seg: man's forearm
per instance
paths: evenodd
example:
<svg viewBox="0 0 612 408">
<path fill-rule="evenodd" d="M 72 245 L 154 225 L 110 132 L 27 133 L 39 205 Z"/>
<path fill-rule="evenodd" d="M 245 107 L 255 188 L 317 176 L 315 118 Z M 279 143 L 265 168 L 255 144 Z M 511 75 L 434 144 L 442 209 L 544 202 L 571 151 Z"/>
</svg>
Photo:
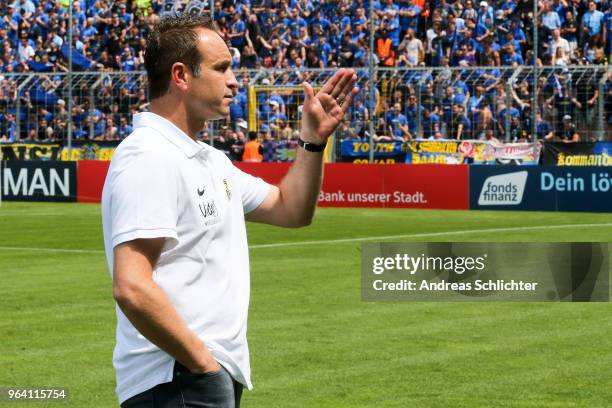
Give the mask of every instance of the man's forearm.
<svg viewBox="0 0 612 408">
<path fill-rule="evenodd" d="M 184 321 L 179 315 L 167 296 L 159 286 L 153 280 L 147 280 L 128 290 L 120 291 L 115 290 L 115 297 L 120 308 L 130 321 L 143 336 L 176 359 L 189 369 L 196 372 L 214 371 L 216 367 L 216 362 L 202 341 L 189 329 Z"/>
<path fill-rule="evenodd" d="M 288 172 L 279 185 L 280 195 L 285 207 L 291 218 L 300 226 L 307 225 L 311 222 L 315 209 L 322 182 L 323 172 L 323 152 L 310 152 L 298 146 L 295 161 Z"/>
</svg>

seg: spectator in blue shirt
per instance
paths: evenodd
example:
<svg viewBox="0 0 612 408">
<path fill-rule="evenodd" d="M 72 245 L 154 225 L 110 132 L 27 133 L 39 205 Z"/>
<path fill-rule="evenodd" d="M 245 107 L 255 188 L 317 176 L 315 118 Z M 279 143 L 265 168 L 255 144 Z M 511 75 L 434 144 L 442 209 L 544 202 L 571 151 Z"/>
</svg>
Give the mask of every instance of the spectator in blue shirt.
<svg viewBox="0 0 612 408">
<path fill-rule="evenodd" d="M 498 112 L 497 120 L 498 130 L 500 134 L 504 134 L 506 127 L 509 127 L 511 122 L 513 118 L 520 119 L 520 111 L 514 107 L 512 105 L 509 109 L 509 115 L 510 121 L 507 120 L 506 113 L 506 109 L 505 107 Z"/>
<path fill-rule="evenodd" d="M 123 116 L 121 116 L 119 125 L 117 129 L 117 137 L 122 140 L 130 134 L 131 134 L 133 130 L 131 125 L 129 123 L 127 117 Z"/>
<path fill-rule="evenodd" d="M 0 117 L 0 142 L 7 143 L 12 143 L 17 141 L 16 127 L 16 123 L 15 116 L 10 113 L 6 113 L 5 118 Z"/>
<path fill-rule="evenodd" d="M 500 8 L 503 12 L 506 18 L 510 18 L 514 13 L 516 9 L 516 4 L 514 0 L 505 0 L 501 6 L 501 8 Z"/>
<path fill-rule="evenodd" d="M 78 27 L 82 27 L 84 24 L 87 17 L 86 18 L 85 12 L 81 9 L 81 5 L 79 1 L 77 0 L 76 0 L 72 2 L 73 6 L 72 16 L 73 20 L 78 22 Z"/>
<path fill-rule="evenodd" d="M 315 11 L 315 16 L 312 21 L 312 24 L 315 25 L 317 24 L 320 25 L 323 32 L 327 32 L 330 28 L 331 24 L 330 20 L 329 20 L 323 15 L 322 14 L 320 9 L 317 9 L 316 13 Z"/>
<path fill-rule="evenodd" d="M 536 112 L 537 125 L 537 136 L 538 140 L 552 140 L 554 137 L 554 132 L 548 121 L 542 119 L 540 111 Z"/>
<path fill-rule="evenodd" d="M 582 28 L 583 32 L 587 34 L 591 37 L 597 37 L 601 36 L 604 19 L 604 15 L 601 11 L 597 10 L 597 6 L 596 1 L 590 0 L 588 4 L 589 10 L 583 15 L 582 20 Z"/>
<path fill-rule="evenodd" d="M 234 122 L 240 119 L 244 119 L 246 118 L 246 114 L 244 110 L 242 105 L 236 96 L 233 97 L 231 101 L 230 106 L 230 118 L 232 122 Z"/>
<path fill-rule="evenodd" d="M 408 128 L 411 135 L 417 135 L 418 127 L 418 121 L 422 120 L 424 108 L 423 106 L 417 104 L 417 99 L 415 94 L 411 94 L 408 99 L 408 103 L 406 107 L 406 115 L 408 123 Z"/>
<path fill-rule="evenodd" d="M 352 42 L 356 43 L 357 44 L 360 40 L 364 40 L 367 38 L 367 34 L 365 30 L 363 25 L 359 24 L 357 24 L 352 31 L 352 39 L 351 37 Z"/>
<path fill-rule="evenodd" d="M 271 108 L 271 112 L 269 116 L 269 125 L 272 129 L 279 128 L 280 121 L 287 122 L 287 117 L 284 113 L 280 111 L 279 104 L 274 100 L 270 101 Z"/>
<path fill-rule="evenodd" d="M 452 75 L 453 80 L 454 94 L 454 103 L 458 103 L 464 105 L 470 96 L 470 92 L 468 87 L 466 83 L 462 80 L 460 71 L 454 71 Z"/>
<path fill-rule="evenodd" d="M 366 16 L 365 15 L 365 9 L 361 7 L 360 7 L 356 9 L 355 14 L 352 19 L 351 23 L 353 26 L 360 25 L 365 26 L 368 24 L 368 20 Z"/>
<path fill-rule="evenodd" d="M 45 39 L 47 38 L 48 30 L 49 17 L 47 13 L 46 14 L 42 6 L 43 5 L 37 5 L 33 20 L 30 35 L 33 37 L 41 37 Z"/>
<path fill-rule="evenodd" d="M 492 27 L 493 23 L 495 19 L 494 12 L 493 8 L 489 6 L 488 2 L 483 0 L 479 2 L 478 19 L 478 23 L 485 25 L 488 28 Z"/>
<path fill-rule="evenodd" d="M 80 127 L 81 122 L 75 123 L 75 126 L 83 130 L 82 138 L 88 138 L 90 130 L 90 126 L 93 127 L 93 136 L 99 138 L 103 137 L 104 133 L 106 129 L 106 121 L 103 114 L 100 110 L 96 109 L 91 109 L 87 114 L 83 112 L 81 116 L 83 119 L 83 128 Z"/>
<path fill-rule="evenodd" d="M 309 0 L 300 0 L 295 6 L 296 8 L 300 10 L 300 14 L 304 17 L 305 20 L 309 21 L 313 15 L 315 11 L 316 8 L 314 4 Z"/>
<path fill-rule="evenodd" d="M 31 15 L 33 15 L 35 11 L 35 4 L 30 0 L 15 0 L 13 3 L 14 11 L 15 13 L 19 13 L 22 9 L 25 13 L 24 18 L 29 19 Z"/>
<path fill-rule="evenodd" d="M 565 20 L 565 10 L 571 7 L 566 1 L 562 2 L 559 0 L 552 0 L 551 5 L 552 10 L 558 14 L 561 24 L 563 24 Z"/>
<path fill-rule="evenodd" d="M 122 21 L 123 21 L 126 27 L 128 27 L 132 24 L 133 18 L 132 14 L 127 12 L 127 9 L 126 4 L 120 2 L 119 7 L 118 18 Z"/>
<path fill-rule="evenodd" d="M 241 50 L 246 43 L 245 34 L 246 36 L 246 24 L 242 20 L 240 14 L 235 13 L 232 17 L 232 21 L 229 23 L 228 27 L 230 42 L 232 46 Z"/>
<path fill-rule="evenodd" d="M 397 102 L 394 106 L 394 110 L 387 115 L 387 122 L 391 128 L 393 137 L 400 140 L 412 138 L 408 125 L 408 121 L 405 115 L 401 113 L 401 104 Z"/>
<path fill-rule="evenodd" d="M 339 26 L 341 32 L 345 32 L 351 28 L 352 23 L 351 19 L 348 15 L 344 14 L 347 13 L 341 8 L 339 11 L 339 17 L 337 21 L 335 21 Z"/>
<path fill-rule="evenodd" d="M 523 65 L 524 61 L 521 55 L 516 52 L 514 45 L 508 43 L 504 48 L 504 52 L 502 56 L 502 65 L 514 66 L 515 65 Z"/>
<path fill-rule="evenodd" d="M 332 52 L 332 48 L 330 44 L 326 40 L 325 36 L 319 36 L 314 38 L 313 46 L 316 51 L 318 56 L 322 61 L 324 66 L 327 67 L 331 59 Z"/>
<path fill-rule="evenodd" d="M 263 137 L 263 141 L 261 147 L 263 157 L 263 161 L 268 162 L 273 162 L 278 160 L 277 151 L 279 145 L 277 141 L 273 139 L 270 129 L 265 125 L 261 127 L 260 133 Z"/>
<path fill-rule="evenodd" d="M 441 138 L 440 117 L 436 113 L 432 112 L 427 109 L 423 109 L 423 116 L 421 121 L 422 131 L 423 132 L 422 137 L 426 139 L 430 139 L 432 138 L 437 139 Z"/>
<path fill-rule="evenodd" d="M 351 120 L 351 126 L 357 134 L 362 134 L 365 129 L 367 124 L 369 120 L 369 114 L 368 110 L 365 106 L 361 100 L 355 102 L 350 110 Z"/>
<path fill-rule="evenodd" d="M 248 99 L 246 92 L 246 88 L 248 85 L 248 79 L 245 79 L 243 86 L 239 88 L 232 91 L 234 97 L 240 105 L 244 113 L 244 118 L 246 118 Z"/>
<path fill-rule="evenodd" d="M 388 32 L 389 38 L 393 41 L 393 46 L 397 48 L 399 46 L 400 38 L 400 28 L 399 7 L 393 3 L 393 0 L 385 0 L 382 19 L 382 28 L 386 28 Z"/>
<path fill-rule="evenodd" d="M 84 41 L 88 39 L 90 39 L 94 37 L 98 34 L 98 31 L 94 25 L 94 19 L 90 17 L 86 20 L 84 25 L 81 31 L 81 40 Z"/>
<path fill-rule="evenodd" d="M 441 102 L 441 110 L 442 108 L 441 115 L 444 122 L 450 122 L 452 118 L 452 106 L 457 103 L 461 103 L 460 98 L 456 98 L 455 93 L 455 88 L 452 86 L 448 86 L 446 89 L 446 93 Z"/>
<path fill-rule="evenodd" d="M 611 11 L 610 9 L 606 11 L 604 18 L 604 25 L 606 36 L 605 40 L 606 44 L 606 53 L 610 56 L 612 53 L 612 9 Z"/>
<path fill-rule="evenodd" d="M 409 29 L 413 29 L 415 33 L 418 32 L 418 24 L 420 9 L 417 5 L 413 4 L 413 0 L 405 0 L 399 10 L 401 32 L 404 33 Z"/>
<path fill-rule="evenodd" d="M 541 17 L 544 25 L 551 31 L 561 27 L 561 21 L 559 16 L 556 12 L 552 10 L 551 4 L 544 2 L 544 12 Z"/>
<path fill-rule="evenodd" d="M 510 31 L 506 33 L 503 43 L 502 41 L 500 44 L 503 48 L 504 47 L 508 45 L 512 45 L 516 53 L 520 55 L 522 52 L 521 45 L 519 41 L 514 38 L 514 32 Z"/>
<path fill-rule="evenodd" d="M 128 72 L 137 70 L 139 68 L 140 62 L 135 58 L 131 49 L 127 46 L 126 46 L 123 53 L 122 58 L 122 67 L 123 71 L 127 71 Z"/>
</svg>

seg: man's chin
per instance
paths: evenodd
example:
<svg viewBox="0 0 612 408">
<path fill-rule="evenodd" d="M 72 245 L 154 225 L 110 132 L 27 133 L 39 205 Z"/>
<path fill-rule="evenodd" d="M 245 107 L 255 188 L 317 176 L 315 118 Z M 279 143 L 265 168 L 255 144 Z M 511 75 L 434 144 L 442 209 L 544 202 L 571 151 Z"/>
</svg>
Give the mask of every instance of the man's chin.
<svg viewBox="0 0 612 408">
<path fill-rule="evenodd" d="M 220 111 L 215 113 L 211 113 L 210 117 L 206 118 L 207 121 L 221 120 L 230 118 L 229 117 L 229 109 L 224 109 Z"/>
</svg>

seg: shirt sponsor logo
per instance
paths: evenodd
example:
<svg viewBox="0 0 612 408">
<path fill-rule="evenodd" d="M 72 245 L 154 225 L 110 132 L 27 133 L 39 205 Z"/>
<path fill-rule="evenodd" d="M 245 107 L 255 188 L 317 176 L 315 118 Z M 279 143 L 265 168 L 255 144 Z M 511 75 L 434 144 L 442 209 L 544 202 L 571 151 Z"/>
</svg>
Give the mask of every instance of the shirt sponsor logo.
<svg viewBox="0 0 612 408">
<path fill-rule="evenodd" d="M 478 205 L 519 205 L 522 201 L 528 174 L 527 170 L 488 177 L 485 181 L 479 196 Z"/>
<path fill-rule="evenodd" d="M 199 204 L 198 207 L 204 219 L 204 223 L 207 227 L 218 223 L 222 220 L 219 216 L 219 211 L 217 206 L 214 200 L 205 202 Z"/>
<path fill-rule="evenodd" d="M 215 202 L 213 201 L 208 201 L 210 202 L 200 203 L 199 206 L 200 211 L 205 219 L 213 218 L 218 217 L 218 210 Z"/>
</svg>

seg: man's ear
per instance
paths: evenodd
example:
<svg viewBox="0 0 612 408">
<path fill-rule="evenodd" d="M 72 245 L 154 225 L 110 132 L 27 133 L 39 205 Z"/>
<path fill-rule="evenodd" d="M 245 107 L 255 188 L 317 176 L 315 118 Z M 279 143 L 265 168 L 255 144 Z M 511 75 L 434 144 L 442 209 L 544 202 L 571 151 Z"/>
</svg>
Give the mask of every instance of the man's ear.
<svg viewBox="0 0 612 408">
<path fill-rule="evenodd" d="M 177 62 L 172 65 L 170 72 L 170 82 L 181 91 L 186 91 L 190 80 L 192 76 L 190 71 L 185 64 L 180 62 Z"/>
</svg>

